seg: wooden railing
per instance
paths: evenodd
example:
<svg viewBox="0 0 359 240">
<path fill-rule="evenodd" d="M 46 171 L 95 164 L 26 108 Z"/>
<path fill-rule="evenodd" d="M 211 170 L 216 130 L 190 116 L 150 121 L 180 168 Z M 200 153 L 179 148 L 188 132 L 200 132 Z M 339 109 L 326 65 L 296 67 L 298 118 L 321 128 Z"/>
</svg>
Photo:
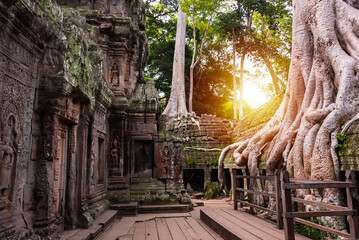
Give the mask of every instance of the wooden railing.
<svg viewBox="0 0 359 240">
<path fill-rule="evenodd" d="M 304 180 L 290 179 L 288 171 L 283 171 L 281 178 L 283 213 L 285 236 L 286 240 L 295 240 L 294 227 L 294 221 L 312 227 L 340 236 L 347 238 L 355 239 L 359 238 L 359 218 L 358 213 L 359 207 L 358 184 L 355 177 L 355 172 L 351 171 L 346 171 L 346 176 L 347 180 L 345 182 L 337 181 L 326 181 Z M 330 188 L 346 188 L 347 207 L 343 207 L 334 205 L 327 204 L 320 202 L 306 200 L 292 197 L 292 190 L 301 189 L 319 189 Z M 330 228 L 303 219 L 301 218 L 320 217 L 323 216 L 348 216 L 349 230 L 350 234 Z M 327 211 L 320 211 L 298 212 L 293 209 L 293 202 L 301 203 L 307 205 L 317 206 L 326 210 Z"/>
<path fill-rule="evenodd" d="M 277 169 L 274 176 L 257 176 L 243 175 L 242 169 L 232 169 L 233 177 L 233 193 L 234 209 L 237 211 L 239 202 L 241 207 L 244 205 L 249 206 L 252 210 L 252 208 L 256 208 L 269 213 L 269 214 L 276 215 L 277 223 L 277 229 L 283 229 L 282 208 L 281 201 L 280 178 L 280 173 Z M 271 197 L 275 198 L 277 206 L 276 211 L 264 207 L 250 202 L 248 199 L 248 194 L 259 195 Z M 263 182 L 268 181 L 273 181 L 275 185 L 275 193 L 270 193 L 262 191 L 257 191 L 249 189 L 250 181 L 252 180 L 262 180 Z M 246 185 L 244 179 L 246 179 Z"/>
<path fill-rule="evenodd" d="M 277 228 L 282 230 L 284 222 L 285 240 L 295 240 L 294 227 L 294 223 L 297 222 L 333 234 L 347 238 L 355 239 L 359 239 L 359 198 L 358 191 L 359 185 L 356 179 L 355 171 L 346 171 L 346 181 L 326 181 L 306 180 L 290 179 L 288 171 L 276 171 L 274 176 L 245 176 L 241 173 L 241 169 L 233 169 L 233 191 L 234 209 L 238 210 L 238 203 L 262 210 L 277 216 Z M 292 196 L 292 190 L 301 189 L 323 189 L 325 188 L 346 188 L 347 207 L 332 205 L 324 203 L 297 198 Z M 348 216 L 349 229 L 349 233 L 347 233 L 323 226 L 304 219 L 302 218 L 320 217 L 323 216 Z M 275 198 L 277 208 L 276 211 L 254 204 L 248 201 L 244 195 L 245 191 L 248 194 L 269 196 Z M 275 186 L 275 193 L 262 192 L 248 189 L 250 179 L 266 181 L 273 181 Z M 299 212 L 293 209 L 293 203 L 316 206 L 326 211 L 319 211 Z M 244 187 L 244 179 L 247 179 L 247 188 Z"/>
</svg>

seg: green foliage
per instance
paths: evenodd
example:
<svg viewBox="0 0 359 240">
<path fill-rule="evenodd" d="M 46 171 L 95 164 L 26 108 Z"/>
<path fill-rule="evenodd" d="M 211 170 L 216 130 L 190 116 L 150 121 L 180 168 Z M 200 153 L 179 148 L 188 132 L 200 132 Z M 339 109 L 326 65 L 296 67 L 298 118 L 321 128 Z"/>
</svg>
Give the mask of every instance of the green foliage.
<svg viewBox="0 0 359 240">
<path fill-rule="evenodd" d="M 200 160 L 194 159 L 185 159 L 185 162 L 186 168 L 192 168 L 192 169 L 196 168 L 197 164 L 199 161 Z"/>
<path fill-rule="evenodd" d="M 32 7 L 31 11 L 34 13 L 50 22 L 56 29 L 59 43 L 64 47 L 63 52 L 63 63 L 58 63 L 63 65 L 63 71 L 58 72 L 74 87 L 77 88 L 89 98 L 92 107 L 94 102 L 96 92 L 102 79 L 97 78 L 102 75 L 101 63 L 102 59 L 100 50 L 96 48 L 96 44 L 91 40 L 89 36 L 93 30 L 85 21 L 81 14 L 80 10 L 69 8 L 61 8 L 51 0 L 43 0 L 38 3 L 38 7 L 33 4 L 27 5 L 27 7 Z M 105 94 L 107 99 L 111 102 L 112 96 L 107 87 L 102 85 L 101 91 Z"/>
<path fill-rule="evenodd" d="M 338 144 L 336 146 L 336 150 L 338 150 L 343 147 L 343 144 L 347 138 L 348 137 L 346 133 L 343 133 L 345 134 L 339 132 L 338 134 L 337 132 L 337 136 Z"/>
<path fill-rule="evenodd" d="M 217 182 L 211 182 L 205 187 L 205 191 L 204 196 L 206 199 L 214 199 L 218 198 L 221 192 L 220 184 Z"/>
<path fill-rule="evenodd" d="M 177 2 L 174 0 L 161 0 L 156 3 L 151 3 L 147 2 L 146 6 L 146 34 L 149 45 L 149 56 L 147 68 L 145 72 L 147 78 L 148 77 L 154 79 L 156 88 L 164 93 L 164 97 L 168 99 L 171 91 L 173 62 L 174 54 L 176 30 L 176 22 Z M 189 79 L 189 68 L 191 61 L 191 57 L 192 53 L 188 45 L 186 43 L 185 54 L 185 71 L 186 83 Z M 189 26 L 188 28 L 186 39 L 187 42 L 189 41 L 191 32 Z"/>
<path fill-rule="evenodd" d="M 217 157 L 212 160 L 211 159 L 210 165 L 213 166 L 218 166 L 218 164 L 219 156 Z"/>
<path fill-rule="evenodd" d="M 338 237 L 336 235 L 330 234 L 324 231 L 308 226 L 304 224 L 299 223 L 295 223 L 295 232 L 315 240 L 334 239 L 338 239 Z M 310 218 L 309 221 L 314 223 L 323 225 L 319 218 Z"/>
<path fill-rule="evenodd" d="M 241 54 L 245 49 L 256 66 L 265 66 L 260 54 L 268 56 L 277 76 L 284 82 L 283 89 L 287 78 L 289 69 L 291 45 L 291 0 L 268 1 L 264 0 L 242 0 L 234 2 L 221 2 L 220 6 L 215 12 L 203 51 L 203 57 L 194 70 L 194 85 L 193 108 L 197 115 L 206 113 L 228 118 L 233 118 L 233 97 L 232 58 L 231 52 L 232 30 L 235 29 L 236 39 L 236 51 Z M 146 33 L 149 43 L 149 60 L 145 75 L 155 80 L 156 88 L 164 93 L 164 100 L 169 98 L 171 89 L 173 57 L 175 44 L 177 0 L 161 0 L 157 1 L 147 0 L 146 15 Z M 215 1 L 204 1 L 185 0 L 182 4 L 183 11 L 187 12 L 188 21 L 186 39 L 186 60 L 185 64 L 186 92 L 188 92 L 189 69 L 193 51 L 191 40 L 194 26 L 196 30 L 196 37 L 197 49 L 199 49 L 204 30 Z M 253 82 L 270 97 L 274 96 L 274 88 L 272 83 L 263 82 L 263 73 L 257 73 L 246 78 Z M 253 15 L 251 28 L 247 29 L 246 19 Z M 249 35 L 248 41 L 244 42 L 244 36 L 248 29 Z M 192 12 L 195 8 L 195 19 L 193 19 Z"/>
<path fill-rule="evenodd" d="M 291 1 L 287 0 L 272 1 L 258 0 L 242 0 L 233 5 L 232 10 L 220 14 L 216 23 L 217 31 L 222 34 L 220 38 L 232 41 L 232 36 L 234 31 L 236 50 L 239 54 L 246 52 L 251 60 L 258 66 L 266 66 L 264 61 L 263 56 L 267 57 L 271 63 L 277 75 L 282 81 L 286 82 L 288 77 L 290 58 L 292 36 L 291 19 L 292 21 L 291 8 Z M 274 91 L 272 86 L 268 85 L 270 91 Z"/>
</svg>

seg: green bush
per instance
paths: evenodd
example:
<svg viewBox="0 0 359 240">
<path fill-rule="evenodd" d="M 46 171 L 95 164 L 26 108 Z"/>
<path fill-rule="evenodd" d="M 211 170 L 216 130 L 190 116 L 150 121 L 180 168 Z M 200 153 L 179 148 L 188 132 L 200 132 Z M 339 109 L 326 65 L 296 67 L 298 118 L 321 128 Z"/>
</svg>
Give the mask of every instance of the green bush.
<svg viewBox="0 0 359 240">
<path fill-rule="evenodd" d="M 206 186 L 205 191 L 204 197 L 207 199 L 214 199 L 218 197 L 220 195 L 221 191 L 220 184 L 217 182 L 211 182 Z"/>
</svg>

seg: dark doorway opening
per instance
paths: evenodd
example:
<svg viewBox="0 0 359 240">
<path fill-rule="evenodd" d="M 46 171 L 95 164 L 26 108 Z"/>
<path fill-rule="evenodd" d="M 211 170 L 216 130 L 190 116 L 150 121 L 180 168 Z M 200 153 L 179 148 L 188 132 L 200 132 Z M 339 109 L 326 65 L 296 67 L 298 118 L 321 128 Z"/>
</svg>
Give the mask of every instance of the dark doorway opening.
<svg viewBox="0 0 359 240">
<path fill-rule="evenodd" d="M 228 192 L 231 188 L 231 175 L 229 169 L 227 168 L 228 169 L 224 169 L 224 185 L 227 191 L 228 189 Z M 218 177 L 218 169 L 212 169 L 211 174 L 211 182 L 219 182 Z"/>
<path fill-rule="evenodd" d="M 204 189 L 204 170 L 202 169 L 184 169 L 184 186 L 186 187 L 188 183 L 189 183 L 194 191 L 199 192 L 203 191 Z"/>
<path fill-rule="evenodd" d="M 139 141 L 135 141 L 135 160 L 134 177 L 137 178 L 151 178 L 153 177 L 153 173 L 152 168 L 153 170 L 154 154 L 154 145 L 153 141 L 149 140 L 137 140 Z"/>
</svg>

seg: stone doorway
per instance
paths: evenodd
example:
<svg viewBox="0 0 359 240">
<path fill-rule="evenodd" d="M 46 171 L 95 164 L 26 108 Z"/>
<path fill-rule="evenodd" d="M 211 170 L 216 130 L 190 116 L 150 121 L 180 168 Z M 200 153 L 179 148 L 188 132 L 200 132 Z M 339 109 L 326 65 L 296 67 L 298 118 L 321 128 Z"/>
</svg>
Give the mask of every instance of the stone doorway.
<svg viewBox="0 0 359 240">
<path fill-rule="evenodd" d="M 134 148 L 135 153 L 134 174 L 133 178 L 138 178 L 142 179 L 147 178 L 152 178 L 153 176 L 154 153 L 154 142 L 151 140 L 136 140 L 135 143 L 135 150 Z"/>
<path fill-rule="evenodd" d="M 188 183 L 195 192 L 200 192 L 204 191 L 204 170 L 202 169 L 184 169 L 184 185 L 186 189 Z"/>
<path fill-rule="evenodd" d="M 64 219 L 66 210 L 66 204 L 67 168 L 69 152 L 69 128 L 67 124 L 60 123 L 57 133 L 57 153 L 56 157 L 53 162 L 54 176 L 54 180 L 53 191 L 54 197 L 53 212 L 57 218 L 61 218 Z"/>
</svg>

